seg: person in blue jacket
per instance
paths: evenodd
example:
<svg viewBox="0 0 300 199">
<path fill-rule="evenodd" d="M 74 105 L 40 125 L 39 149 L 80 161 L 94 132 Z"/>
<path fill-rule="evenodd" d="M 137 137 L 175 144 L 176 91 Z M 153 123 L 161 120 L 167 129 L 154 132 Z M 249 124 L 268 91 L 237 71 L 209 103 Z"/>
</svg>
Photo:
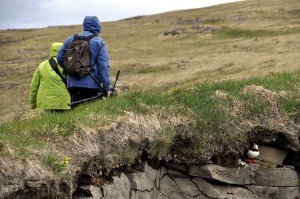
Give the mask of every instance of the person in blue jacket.
<svg viewBox="0 0 300 199">
<path fill-rule="evenodd" d="M 91 57 L 91 62 L 94 70 L 90 73 L 97 81 L 102 83 L 105 97 L 109 94 L 110 80 L 110 68 L 109 57 L 106 45 L 104 41 L 101 37 L 94 37 L 89 41 Z M 90 75 L 80 78 L 67 75 L 67 86 L 71 96 L 73 102 L 88 98 L 97 95 L 99 91 L 99 86 L 95 82 Z M 98 36 L 101 31 L 101 25 L 97 16 L 86 16 L 83 22 L 83 30 L 85 30 L 77 35 L 80 37 L 87 37 L 91 35 L 95 35 Z M 57 55 L 57 60 L 60 66 L 64 67 L 63 61 L 67 46 L 74 40 L 74 36 L 69 36 L 71 37 L 67 38 Z"/>
</svg>

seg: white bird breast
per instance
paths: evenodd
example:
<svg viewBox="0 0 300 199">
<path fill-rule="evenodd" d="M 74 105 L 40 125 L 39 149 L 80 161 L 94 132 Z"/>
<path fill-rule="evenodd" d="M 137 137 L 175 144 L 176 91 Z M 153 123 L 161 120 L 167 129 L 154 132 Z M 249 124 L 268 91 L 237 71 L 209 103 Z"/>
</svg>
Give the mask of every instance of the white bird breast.
<svg viewBox="0 0 300 199">
<path fill-rule="evenodd" d="M 247 152 L 247 156 L 250 158 L 254 158 L 258 157 L 259 153 L 259 151 L 254 151 L 250 150 Z"/>
</svg>

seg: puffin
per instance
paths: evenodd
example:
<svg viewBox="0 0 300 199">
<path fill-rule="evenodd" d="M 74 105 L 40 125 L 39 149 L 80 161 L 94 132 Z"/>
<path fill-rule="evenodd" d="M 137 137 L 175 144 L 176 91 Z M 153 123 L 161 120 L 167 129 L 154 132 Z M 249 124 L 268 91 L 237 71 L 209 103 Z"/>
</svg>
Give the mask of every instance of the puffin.
<svg viewBox="0 0 300 199">
<path fill-rule="evenodd" d="M 251 142 L 249 147 L 247 151 L 246 152 L 246 157 L 247 157 L 246 161 L 249 163 L 256 163 L 255 159 L 259 156 L 259 149 L 257 144 L 253 142 Z"/>
</svg>

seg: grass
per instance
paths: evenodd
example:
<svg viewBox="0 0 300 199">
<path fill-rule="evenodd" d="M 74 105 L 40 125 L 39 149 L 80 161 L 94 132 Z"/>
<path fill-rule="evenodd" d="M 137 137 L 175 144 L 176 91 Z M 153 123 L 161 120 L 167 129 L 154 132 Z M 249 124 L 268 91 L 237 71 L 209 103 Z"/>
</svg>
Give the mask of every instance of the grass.
<svg viewBox="0 0 300 199">
<path fill-rule="evenodd" d="M 102 23 L 103 29 L 101 35 L 105 40 L 109 51 L 112 71 L 111 75 L 113 80 L 117 70 L 121 69 L 121 75 L 118 84 L 119 91 L 124 93 L 135 90 L 160 91 L 165 91 L 174 86 L 196 81 L 203 82 L 209 80 L 249 78 L 255 75 L 265 75 L 272 72 L 288 71 L 292 72 L 298 69 L 300 61 L 297 53 L 299 49 L 299 12 L 297 0 L 289 0 L 284 2 L 268 0 L 262 2 L 254 0 L 215 6 L 208 8 L 177 11 L 148 16 L 136 17 L 130 20 L 123 20 Z M 23 30 L 12 30 L 0 31 L 0 44 L 1 48 L 0 57 L 0 111 L 0 123 L 29 110 L 28 101 L 29 96 L 28 89 L 33 73 L 41 61 L 48 59 L 49 53 L 49 47 L 52 42 L 62 42 L 69 36 L 81 31 L 82 25 Z M 165 36 L 164 33 L 176 29 L 184 29 L 184 33 L 174 36 Z M 227 64 L 231 63 L 230 67 L 214 71 L 215 67 Z M 274 60 L 272 64 L 266 65 L 268 60 Z"/>
<path fill-rule="evenodd" d="M 210 157 L 216 157 L 216 163 L 226 166 L 236 166 L 249 142 L 253 141 L 259 144 L 273 145 L 289 152 L 299 151 L 300 102 L 299 39 L 299 9 L 295 9 L 299 4 L 297 0 L 280 1 L 266 0 L 252 0 L 200 9 L 178 11 L 149 16 L 141 16 L 126 20 L 104 23 L 102 36 L 108 46 L 111 62 L 112 81 L 117 70 L 122 70 L 117 87 L 120 95 L 114 98 L 99 100 L 81 105 L 72 110 L 61 113 L 29 109 L 29 85 L 34 71 L 40 62 L 48 58 L 49 45 L 55 41 L 62 42 L 68 36 L 81 31 L 81 25 L 40 29 L 0 31 L 0 138 L 0 166 L 9 178 L 15 179 L 20 168 L 28 169 L 28 180 L 37 173 L 44 179 L 49 176 L 56 178 L 60 188 L 65 189 L 65 182 L 78 183 L 85 172 L 91 173 L 92 181 L 98 184 L 100 174 L 106 178 L 118 171 L 142 161 L 147 156 L 155 164 L 157 160 L 170 161 L 181 164 L 200 164 L 210 161 Z M 183 28 L 183 33 L 173 36 L 165 36 L 164 32 Z"/>
<path fill-rule="evenodd" d="M 288 11 L 288 15 L 289 14 L 295 17 L 299 18 L 300 16 L 300 9 L 295 9 Z"/>
<path fill-rule="evenodd" d="M 278 73 L 263 77 L 256 77 L 239 81 L 230 80 L 218 82 L 197 83 L 176 88 L 168 92 L 159 93 L 138 91 L 114 98 L 94 102 L 79 106 L 73 110 L 62 113 L 42 112 L 34 111 L 16 118 L 12 121 L 0 124 L 0 153 L 2 157 L 15 157 L 19 158 L 34 157 L 35 151 L 46 151 L 42 155 L 45 159 L 44 164 L 48 165 L 55 170 L 62 171 L 63 167 L 59 163 L 57 154 L 48 151 L 47 148 L 55 148 L 57 137 L 71 137 L 77 134 L 84 134 L 85 129 L 102 129 L 119 120 L 118 118 L 125 118 L 133 120 L 133 123 L 123 121 L 113 130 L 120 133 L 114 133 L 99 143 L 105 162 L 109 161 L 104 158 L 112 156 L 115 164 L 122 164 L 122 160 L 133 163 L 139 155 L 142 139 L 149 139 L 150 145 L 149 152 L 152 156 L 164 158 L 168 156 L 173 145 L 177 142 L 175 137 L 185 131 L 174 124 L 173 118 L 188 118 L 188 122 L 184 122 L 181 126 L 187 125 L 188 132 L 192 132 L 193 146 L 187 149 L 190 154 L 196 154 L 199 159 L 220 149 L 222 145 L 238 141 L 242 143 L 247 142 L 247 132 L 249 128 L 247 122 L 258 125 L 262 125 L 276 129 L 282 117 L 288 126 L 292 121 L 299 125 L 300 70 L 294 73 Z M 151 124 L 150 115 L 158 115 L 161 128 L 154 130 L 141 126 Z M 252 85 L 258 85 L 268 90 L 251 90 L 247 93 L 244 89 Z M 128 132 L 132 132 L 132 138 L 124 142 L 122 137 Z M 148 131 L 154 131 L 154 135 L 142 136 Z M 127 115 L 128 112 L 137 116 Z M 133 139 L 136 135 L 139 139 Z M 273 94 L 277 96 L 273 98 Z"/>
<path fill-rule="evenodd" d="M 45 157 L 44 164 L 46 165 L 52 170 L 53 170 L 58 173 L 59 173 L 65 170 L 67 165 L 56 156 L 51 154 L 49 154 Z"/>
<path fill-rule="evenodd" d="M 137 70 L 137 74 L 141 74 L 154 73 L 158 73 L 165 72 L 169 70 L 170 70 L 170 68 L 165 66 L 160 66 L 162 67 L 152 67 L 142 68 Z"/>
<path fill-rule="evenodd" d="M 244 37 L 245 38 L 250 37 L 260 37 L 264 36 L 265 37 L 274 36 L 281 33 L 275 32 L 277 31 L 263 30 L 250 30 L 236 29 L 226 28 L 222 30 L 218 33 L 220 34 L 226 38 L 237 38 Z"/>
<path fill-rule="evenodd" d="M 206 24 L 221 24 L 225 21 L 224 20 L 223 18 L 211 18 L 213 19 L 208 19 L 203 22 Z"/>
<path fill-rule="evenodd" d="M 290 34 L 299 33 L 300 31 L 300 29 L 299 28 L 295 28 L 282 31 L 266 30 L 251 30 L 235 28 L 230 28 L 226 27 L 228 28 L 224 28 L 218 32 L 219 35 L 221 39 L 228 38 L 246 38 L 269 37 L 274 37 L 274 36 Z"/>
</svg>

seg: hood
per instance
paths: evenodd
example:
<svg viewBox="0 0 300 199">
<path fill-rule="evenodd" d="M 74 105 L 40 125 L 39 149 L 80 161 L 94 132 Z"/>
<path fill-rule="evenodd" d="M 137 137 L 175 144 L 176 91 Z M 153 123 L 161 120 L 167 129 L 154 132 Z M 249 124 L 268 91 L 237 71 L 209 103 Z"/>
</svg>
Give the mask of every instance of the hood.
<svg viewBox="0 0 300 199">
<path fill-rule="evenodd" d="M 55 42 L 51 44 L 50 49 L 50 56 L 52 57 L 56 57 L 58 52 L 62 46 L 63 44 L 64 43 Z"/>
<path fill-rule="evenodd" d="M 83 27 L 84 31 L 89 31 L 96 35 L 98 35 L 101 31 L 101 25 L 99 20 L 97 16 L 86 16 L 83 22 Z"/>
</svg>

